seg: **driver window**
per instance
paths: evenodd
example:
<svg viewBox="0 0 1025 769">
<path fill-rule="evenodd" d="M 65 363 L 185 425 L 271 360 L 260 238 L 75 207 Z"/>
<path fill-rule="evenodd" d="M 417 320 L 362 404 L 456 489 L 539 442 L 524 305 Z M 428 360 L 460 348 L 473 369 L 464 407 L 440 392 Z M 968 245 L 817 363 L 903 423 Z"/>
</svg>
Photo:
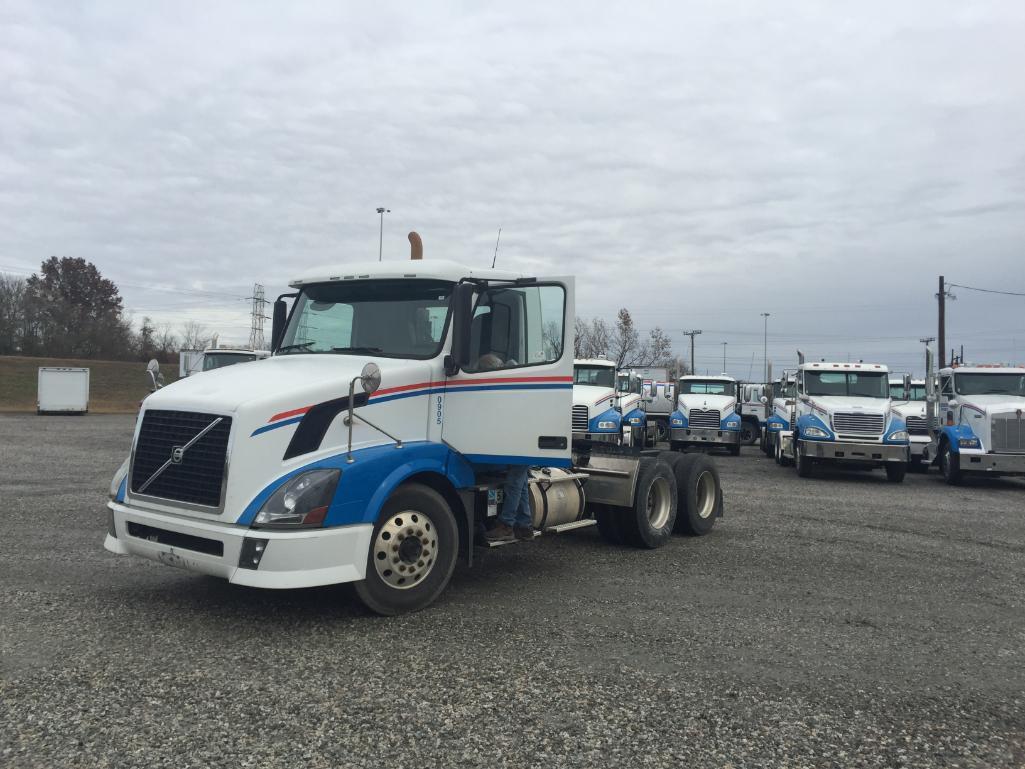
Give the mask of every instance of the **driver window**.
<svg viewBox="0 0 1025 769">
<path fill-rule="evenodd" d="M 941 394 L 946 397 L 949 398 L 953 397 L 952 377 L 948 376 L 941 377 Z"/>
<path fill-rule="evenodd" d="M 471 373 L 500 369 L 517 368 L 556 362 L 563 354 L 565 291 L 560 285 L 535 286 L 487 289 L 480 295 L 471 325 L 470 338 L 470 364 L 464 369 Z"/>
</svg>

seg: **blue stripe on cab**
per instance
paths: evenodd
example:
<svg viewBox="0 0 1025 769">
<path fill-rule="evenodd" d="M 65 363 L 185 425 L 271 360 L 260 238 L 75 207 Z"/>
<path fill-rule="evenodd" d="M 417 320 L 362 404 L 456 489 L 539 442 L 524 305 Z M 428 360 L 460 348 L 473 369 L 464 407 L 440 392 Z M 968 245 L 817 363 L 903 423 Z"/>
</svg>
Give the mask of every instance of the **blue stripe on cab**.
<svg viewBox="0 0 1025 769">
<path fill-rule="evenodd" d="M 296 417 L 266 425 L 255 430 L 251 435 L 251 437 L 288 425 L 298 423 L 303 419 L 303 415 L 301 415 Z"/>
</svg>

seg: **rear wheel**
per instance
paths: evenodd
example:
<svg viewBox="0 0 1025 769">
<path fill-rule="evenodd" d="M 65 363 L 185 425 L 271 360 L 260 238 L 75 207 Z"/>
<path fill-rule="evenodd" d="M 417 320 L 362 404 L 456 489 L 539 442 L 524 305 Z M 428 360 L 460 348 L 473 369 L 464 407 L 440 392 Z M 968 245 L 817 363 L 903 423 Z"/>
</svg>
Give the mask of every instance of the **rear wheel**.
<svg viewBox="0 0 1025 769">
<path fill-rule="evenodd" d="M 960 467 L 960 457 L 951 451 L 949 442 L 945 442 L 940 450 L 939 463 L 941 472 L 945 481 L 950 485 L 960 485 L 963 481 L 963 474 Z"/>
<path fill-rule="evenodd" d="M 676 478 L 669 466 L 653 457 L 644 457 L 640 461 L 633 507 L 620 510 L 622 517 L 622 530 L 628 542 L 637 547 L 653 549 L 664 545 L 671 536 L 678 512 L 678 495 Z"/>
<path fill-rule="evenodd" d="M 705 454 L 691 454 L 687 455 L 669 455 L 664 458 L 672 469 L 676 479 L 678 494 L 678 510 L 674 529 L 675 533 L 699 536 L 709 533 L 714 526 L 717 518 L 721 516 L 723 504 L 719 473 L 713 460 Z"/>
<path fill-rule="evenodd" d="M 394 615 L 421 609 L 433 602 L 448 584 L 456 563 L 459 543 L 457 524 L 448 504 L 438 492 L 424 485 L 412 483 L 399 487 L 384 504 L 373 534 L 369 551 L 365 579 L 354 584 L 356 595 L 370 610 L 383 615 Z"/>
<path fill-rule="evenodd" d="M 758 438 L 758 428 L 757 424 L 750 421 L 743 421 L 741 428 L 741 441 L 743 445 L 753 445 Z"/>
<path fill-rule="evenodd" d="M 904 480 L 908 465 L 902 462 L 903 463 L 889 463 L 885 465 L 885 470 L 888 481 L 892 483 L 899 483 Z"/>
</svg>

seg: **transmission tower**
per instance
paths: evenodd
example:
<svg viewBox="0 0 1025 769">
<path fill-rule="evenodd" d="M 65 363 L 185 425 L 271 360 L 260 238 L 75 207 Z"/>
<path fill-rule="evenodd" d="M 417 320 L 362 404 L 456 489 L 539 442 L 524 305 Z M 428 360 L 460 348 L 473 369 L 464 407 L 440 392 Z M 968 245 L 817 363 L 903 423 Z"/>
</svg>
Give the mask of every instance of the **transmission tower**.
<svg viewBox="0 0 1025 769">
<path fill-rule="evenodd" d="M 260 350 L 265 349 L 264 328 L 264 321 L 267 316 L 264 313 L 264 307 L 266 303 L 264 286 L 260 284 L 254 284 L 253 288 L 252 301 L 251 331 L 249 341 L 249 348 L 253 350 Z"/>
</svg>

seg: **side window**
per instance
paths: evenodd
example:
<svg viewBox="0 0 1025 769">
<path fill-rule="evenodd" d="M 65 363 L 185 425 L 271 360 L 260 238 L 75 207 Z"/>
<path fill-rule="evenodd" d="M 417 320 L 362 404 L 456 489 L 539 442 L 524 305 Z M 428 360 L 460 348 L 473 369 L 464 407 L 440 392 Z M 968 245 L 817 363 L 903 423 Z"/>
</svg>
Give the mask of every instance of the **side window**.
<svg viewBox="0 0 1025 769">
<path fill-rule="evenodd" d="M 480 296 L 471 325 L 470 342 L 470 364 L 465 368 L 470 373 L 499 369 L 524 367 L 556 362 L 562 357 L 564 342 L 564 325 L 565 291 L 561 285 L 543 285 L 508 288 L 493 288 L 485 290 Z"/>
<path fill-rule="evenodd" d="M 952 377 L 948 376 L 943 376 L 940 380 L 941 394 L 945 397 L 949 398 L 953 397 Z"/>
</svg>

